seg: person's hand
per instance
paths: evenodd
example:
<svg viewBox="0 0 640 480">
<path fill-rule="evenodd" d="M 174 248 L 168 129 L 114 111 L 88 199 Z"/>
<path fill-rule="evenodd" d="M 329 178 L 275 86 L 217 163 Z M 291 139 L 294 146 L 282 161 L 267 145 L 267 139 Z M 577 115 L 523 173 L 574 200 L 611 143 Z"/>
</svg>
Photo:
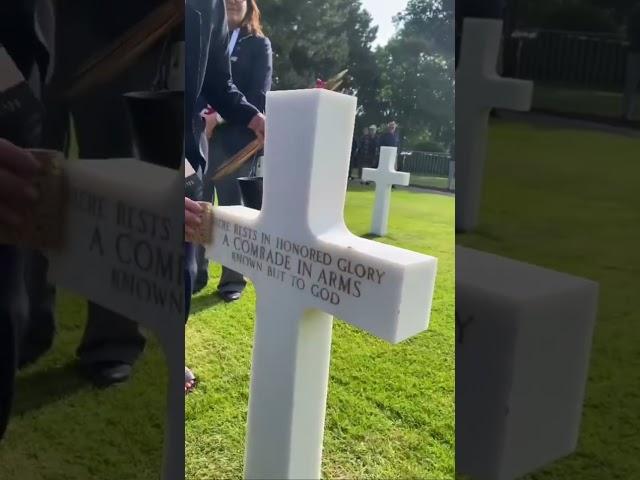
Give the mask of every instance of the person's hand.
<svg viewBox="0 0 640 480">
<path fill-rule="evenodd" d="M 186 197 L 185 198 L 185 209 L 184 213 L 185 219 L 185 234 L 186 238 L 190 238 L 194 237 L 198 229 L 202 222 L 201 217 L 203 210 L 202 206 L 198 203 Z"/>
<path fill-rule="evenodd" d="M 256 114 L 248 125 L 248 128 L 252 130 L 255 134 L 262 144 L 264 144 L 265 132 L 265 116 L 260 113 Z"/>
<path fill-rule="evenodd" d="M 24 216 L 29 207 L 33 205 L 38 198 L 38 193 L 34 185 L 33 181 L 40 168 L 39 162 L 27 151 L 0 137 L 0 224 L 15 227 L 19 226 L 24 220 Z"/>
<path fill-rule="evenodd" d="M 205 121 L 205 131 L 207 139 L 211 139 L 214 130 L 218 124 L 218 116 L 217 112 L 212 114 L 201 114 Z"/>
</svg>

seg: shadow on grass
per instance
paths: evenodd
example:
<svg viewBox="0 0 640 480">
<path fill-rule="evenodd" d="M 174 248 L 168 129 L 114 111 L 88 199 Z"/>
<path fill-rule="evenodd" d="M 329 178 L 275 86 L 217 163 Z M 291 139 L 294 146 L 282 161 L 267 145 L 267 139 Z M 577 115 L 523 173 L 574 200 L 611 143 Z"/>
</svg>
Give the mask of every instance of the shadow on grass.
<svg viewBox="0 0 640 480">
<path fill-rule="evenodd" d="M 385 237 L 372 233 L 368 233 L 363 235 L 360 237 L 366 239 L 371 240 L 377 240 Z"/>
<path fill-rule="evenodd" d="M 398 240 L 396 236 L 388 234 L 386 235 L 382 235 L 382 236 L 372 233 L 368 233 L 360 236 L 361 238 L 374 241 L 379 241 L 383 243 L 393 242 Z"/>
<path fill-rule="evenodd" d="M 16 380 L 16 395 L 14 405 L 13 414 L 19 416 L 39 409 L 89 387 L 86 381 L 78 374 L 76 362 L 70 362 L 62 366 L 36 371 L 32 373 L 19 375 Z"/>
<path fill-rule="evenodd" d="M 209 309 L 223 302 L 222 298 L 215 292 L 201 295 L 192 298 L 191 305 L 191 310 L 190 314 L 193 315 L 205 310 Z"/>
</svg>

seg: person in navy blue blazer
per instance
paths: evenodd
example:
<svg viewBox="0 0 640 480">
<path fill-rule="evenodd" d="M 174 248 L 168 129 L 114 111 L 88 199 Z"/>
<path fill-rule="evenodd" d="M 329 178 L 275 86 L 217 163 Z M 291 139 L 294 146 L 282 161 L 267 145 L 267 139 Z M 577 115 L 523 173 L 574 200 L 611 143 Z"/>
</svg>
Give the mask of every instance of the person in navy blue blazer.
<svg viewBox="0 0 640 480">
<path fill-rule="evenodd" d="M 203 151 L 200 147 L 200 140 L 205 129 L 205 121 L 200 114 L 208 104 L 218 111 L 229 123 L 246 129 L 253 138 L 264 139 L 265 116 L 249 102 L 232 81 L 230 62 L 228 25 L 225 0 L 187 0 L 185 7 L 185 156 L 196 171 L 206 172 L 208 158 L 204 158 Z M 190 305 L 189 299 L 194 290 L 195 279 L 197 270 L 194 245 L 186 244 L 185 257 L 186 275 L 185 280 L 187 301 L 186 312 L 188 317 Z M 185 199 L 185 218 L 189 221 L 190 207 L 194 213 L 198 207 L 193 201 L 201 198 Z"/>
<path fill-rule="evenodd" d="M 228 33 L 225 4 L 224 0 L 187 0 L 185 6 L 185 155 L 194 168 L 205 170 L 207 159 L 203 158 L 199 146 L 200 135 L 204 130 L 204 121 L 199 114 L 207 105 L 211 105 L 231 123 L 246 126 L 260 138 L 264 137 L 265 118 L 245 97 L 233 83 L 229 67 L 228 40 Z"/>
<path fill-rule="evenodd" d="M 208 106 L 214 108 L 231 124 L 235 124 L 250 131 L 253 138 L 264 139 L 265 121 L 264 115 L 246 99 L 233 82 L 231 74 L 226 6 L 224 0 L 186 0 L 185 5 L 185 156 L 196 171 L 202 172 L 206 170 L 208 158 L 200 147 L 200 140 L 205 129 L 205 121 L 200 113 Z M 197 271 L 195 249 L 194 245 L 185 242 L 185 321 L 190 312 L 190 300 Z M 197 228 L 200 206 L 194 201 L 201 198 L 185 198 L 185 226 L 186 230 Z M 185 392 L 191 391 L 195 386 L 195 376 L 185 365 Z"/>
<path fill-rule="evenodd" d="M 225 0 L 229 31 L 229 51 L 233 83 L 251 104 L 264 114 L 267 92 L 271 89 L 273 68 L 271 43 L 262 30 L 260 11 L 256 0 Z M 227 122 L 219 123 L 224 114 L 210 113 L 205 116 L 207 123 L 207 133 L 209 137 L 209 159 L 207 173 L 204 178 L 210 179 L 217 168 L 226 162 L 253 140 L 254 136 L 250 130 L 244 126 Z M 237 178 L 247 176 L 254 162 L 247 162 L 245 166 L 232 175 L 218 182 L 208 181 L 204 184 L 203 200 L 212 201 L 216 193 L 219 205 L 241 205 L 241 197 Z M 246 285 L 244 277 L 239 273 L 223 266 L 222 274 L 218 287 L 218 294 L 227 302 L 239 300 Z M 204 256 L 204 249 L 200 247 L 198 253 L 198 273 L 193 291 L 198 291 L 206 286 L 208 279 L 208 262 Z"/>
</svg>

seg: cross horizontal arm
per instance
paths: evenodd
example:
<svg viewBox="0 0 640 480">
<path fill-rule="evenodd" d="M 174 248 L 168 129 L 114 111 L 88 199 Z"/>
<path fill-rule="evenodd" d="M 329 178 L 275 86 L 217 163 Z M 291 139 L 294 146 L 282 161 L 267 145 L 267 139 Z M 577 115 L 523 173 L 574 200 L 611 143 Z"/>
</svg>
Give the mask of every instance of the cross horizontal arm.
<svg viewBox="0 0 640 480">
<path fill-rule="evenodd" d="M 438 259 L 355 236 L 345 228 L 339 228 L 311 240 L 302 240 L 294 238 L 282 238 L 260 226 L 260 212 L 242 207 L 219 207 L 214 210 L 214 231 L 212 244 L 206 248 L 208 257 L 241 273 L 253 281 L 259 294 L 269 289 L 278 291 L 277 297 L 308 309 L 318 309 L 342 319 L 394 344 L 427 329 L 428 323 L 425 312 L 430 312 Z"/>
<path fill-rule="evenodd" d="M 493 108 L 508 109 L 518 111 L 530 111 L 533 92 L 533 82 L 530 81 L 499 77 L 496 73 L 495 76 L 490 77 L 489 81 L 485 85 L 485 92 L 479 91 L 478 95 L 487 100 L 487 107 Z"/>
<path fill-rule="evenodd" d="M 341 234 L 329 234 L 320 238 L 319 246 L 332 254 L 333 263 L 323 269 L 325 274 L 322 280 L 329 276 L 329 285 L 337 289 L 340 299 L 339 303 L 326 302 L 314 297 L 314 306 L 365 330 L 374 335 L 392 343 L 396 343 L 424 331 L 428 325 L 437 268 L 437 258 L 405 250 L 392 246 L 362 238 L 345 231 Z M 342 284 L 348 285 L 351 280 L 351 291 Z"/>
<path fill-rule="evenodd" d="M 382 180 L 384 186 L 398 185 L 405 186 L 409 185 L 410 181 L 410 174 L 406 172 L 385 172 L 381 173 L 374 169 L 366 168 L 362 170 L 362 180 L 367 181 L 372 181 L 377 183 Z"/>
<path fill-rule="evenodd" d="M 233 267 L 234 270 L 255 281 L 256 272 L 255 259 L 252 255 L 251 246 L 262 244 L 262 239 L 258 237 L 258 218 L 261 212 L 241 206 L 229 206 L 223 207 L 215 206 L 213 210 L 213 231 L 211 244 L 206 246 L 206 256 L 225 266 Z"/>
</svg>

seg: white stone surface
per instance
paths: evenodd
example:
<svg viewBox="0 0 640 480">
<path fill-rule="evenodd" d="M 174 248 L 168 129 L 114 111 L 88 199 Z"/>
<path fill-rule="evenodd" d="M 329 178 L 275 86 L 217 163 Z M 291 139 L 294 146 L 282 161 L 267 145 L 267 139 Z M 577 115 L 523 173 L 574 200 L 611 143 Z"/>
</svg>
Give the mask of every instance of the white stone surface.
<svg viewBox="0 0 640 480">
<path fill-rule="evenodd" d="M 309 90 L 272 92 L 267 97 L 268 124 L 265 150 L 263 210 L 258 211 L 239 206 L 214 208 L 214 241 L 207 248 L 207 256 L 244 274 L 253 280 L 257 293 L 257 313 L 252 365 L 245 467 L 245 477 L 258 479 L 318 479 L 320 474 L 333 315 L 391 342 L 399 342 L 427 329 L 431 307 L 437 262 L 435 258 L 364 239 L 351 234 L 345 226 L 343 216 L 349 159 L 356 107 L 356 98 L 320 89 Z"/>
<path fill-rule="evenodd" d="M 66 225 L 64 250 L 48 252 L 51 280 L 60 286 L 71 288 L 79 294 L 155 330 L 184 317 L 183 210 L 174 201 L 181 198 L 179 188 L 184 188 L 184 180 L 179 172 L 131 159 L 111 159 L 107 160 L 85 160 L 68 162 L 65 167 L 69 184 L 69 207 Z"/>
<path fill-rule="evenodd" d="M 467 18 L 464 23 L 462 42 L 456 76 L 456 131 L 455 154 L 457 164 L 456 217 L 456 230 L 461 231 L 470 231 L 475 229 L 478 223 L 478 214 L 481 201 L 485 161 L 487 154 L 489 115 L 492 108 L 498 108 L 525 111 L 530 109 L 533 90 L 533 82 L 499 77 L 496 69 L 502 30 L 502 20 Z M 513 151 L 513 162 L 517 164 L 518 151 Z"/>
<path fill-rule="evenodd" d="M 164 480 L 172 480 L 184 476 L 184 406 L 183 395 L 184 369 L 184 252 L 183 241 L 184 221 L 183 202 L 184 180 L 183 173 L 131 159 L 73 161 L 65 164 L 69 185 L 69 201 L 65 229 L 65 246 L 62 250 L 46 252 L 49 259 L 49 280 L 55 285 L 68 289 L 148 328 L 157 336 L 164 350 L 169 368 L 168 413 L 165 434 Z"/>
<path fill-rule="evenodd" d="M 474 478 L 492 480 L 511 480 L 531 472 L 573 452 L 578 440 L 597 307 L 598 285 L 591 281 L 462 247 L 456 247 L 456 318 L 458 338 L 456 348 L 456 462 L 458 471 Z"/>
<path fill-rule="evenodd" d="M 256 167 L 255 176 L 259 177 L 263 177 L 264 173 L 264 158 L 265 157 L 261 156 L 257 158 L 256 163 Z"/>
<path fill-rule="evenodd" d="M 399 172 L 396 170 L 397 148 L 393 147 L 380 147 L 380 155 L 379 164 L 377 169 L 364 168 L 362 172 L 362 179 L 365 181 L 373 181 L 376 185 L 375 203 L 372 220 L 371 233 L 380 236 L 386 235 L 388 231 L 388 221 L 392 189 L 392 185 L 400 185 L 405 186 L 409 185 L 410 179 L 410 174 L 405 172 Z"/>
</svg>

